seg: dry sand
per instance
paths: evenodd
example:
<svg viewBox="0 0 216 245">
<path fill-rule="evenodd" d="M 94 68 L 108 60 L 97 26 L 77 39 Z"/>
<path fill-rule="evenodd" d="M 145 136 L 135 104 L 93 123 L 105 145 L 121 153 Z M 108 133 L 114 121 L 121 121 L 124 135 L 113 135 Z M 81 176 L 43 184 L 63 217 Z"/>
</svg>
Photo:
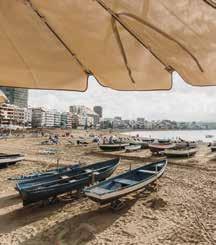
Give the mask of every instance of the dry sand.
<svg viewBox="0 0 216 245">
<path fill-rule="evenodd" d="M 200 146 L 199 151 L 195 157 L 184 160 L 170 160 L 165 174 L 158 182 L 158 193 L 147 190 L 139 193 L 135 193 L 125 198 L 125 207 L 120 211 L 112 211 L 109 206 L 100 206 L 84 197 L 72 200 L 65 199 L 55 204 L 47 206 L 36 205 L 22 208 L 22 203 L 14 188 L 14 182 L 9 182 L 6 178 L 16 175 L 24 174 L 43 169 L 56 163 L 57 156 L 47 156 L 39 155 L 38 150 L 52 148 L 56 146 L 42 146 L 38 144 L 42 138 L 21 138 L 19 139 L 10 139 L 6 141 L 0 141 L 0 152 L 17 152 L 26 154 L 26 160 L 14 166 L 0 170 L 0 244 L 42 244 L 54 244 L 58 245 L 69 244 L 148 244 L 173 244 L 216 244 L 216 160 L 211 160 L 213 155 L 206 146 Z M 76 146 L 66 145 L 66 139 L 62 139 L 62 143 L 59 147 L 60 163 L 90 163 L 98 160 L 112 158 L 107 153 L 105 156 L 91 153 L 97 150 L 97 145 L 83 146 Z M 131 163 L 134 168 L 143 163 L 141 158 L 150 158 L 149 150 L 144 150 L 140 152 L 126 154 L 126 156 L 141 156 L 138 160 L 129 160 L 125 157 L 121 160 L 121 164 L 115 174 L 127 170 Z"/>
</svg>

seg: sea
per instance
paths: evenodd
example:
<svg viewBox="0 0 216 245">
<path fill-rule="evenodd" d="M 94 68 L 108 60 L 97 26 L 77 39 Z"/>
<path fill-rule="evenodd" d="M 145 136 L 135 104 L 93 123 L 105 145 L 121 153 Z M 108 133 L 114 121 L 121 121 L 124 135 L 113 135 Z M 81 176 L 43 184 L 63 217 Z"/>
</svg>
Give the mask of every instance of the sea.
<svg viewBox="0 0 216 245">
<path fill-rule="evenodd" d="M 170 139 L 174 140 L 178 138 L 179 138 L 190 141 L 196 141 L 211 142 L 216 141 L 216 130 L 168 130 L 142 131 L 138 130 L 140 131 L 135 131 L 127 132 L 123 133 L 127 135 L 134 136 L 139 135 L 139 137 L 147 137 L 161 139 Z M 209 135 L 213 136 L 211 138 L 205 137 Z"/>
</svg>

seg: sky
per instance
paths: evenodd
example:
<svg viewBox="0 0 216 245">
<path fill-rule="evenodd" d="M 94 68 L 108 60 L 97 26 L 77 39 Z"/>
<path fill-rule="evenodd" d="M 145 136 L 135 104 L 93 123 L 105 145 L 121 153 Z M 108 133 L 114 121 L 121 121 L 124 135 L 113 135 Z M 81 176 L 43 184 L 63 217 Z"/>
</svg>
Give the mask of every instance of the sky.
<svg viewBox="0 0 216 245">
<path fill-rule="evenodd" d="M 173 88 L 169 91 L 137 92 L 122 92 L 103 87 L 92 77 L 89 78 L 88 85 L 88 90 L 85 92 L 70 92 L 58 91 L 36 90 L 30 90 L 29 103 L 30 106 L 41 106 L 50 109 L 56 109 L 60 111 L 68 111 L 70 105 L 85 105 L 91 108 L 96 105 L 101 105 L 103 108 L 103 113 L 104 117 L 109 117 L 120 116 L 124 119 L 135 119 L 138 117 L 143 117 L 149 120 L 160 120 L 167 119 L 179 121 L 201 121 L 216 122 L 216 87 L 193 87 L 184 82 L 176 72 L 173 76 Z"/>
</svg>

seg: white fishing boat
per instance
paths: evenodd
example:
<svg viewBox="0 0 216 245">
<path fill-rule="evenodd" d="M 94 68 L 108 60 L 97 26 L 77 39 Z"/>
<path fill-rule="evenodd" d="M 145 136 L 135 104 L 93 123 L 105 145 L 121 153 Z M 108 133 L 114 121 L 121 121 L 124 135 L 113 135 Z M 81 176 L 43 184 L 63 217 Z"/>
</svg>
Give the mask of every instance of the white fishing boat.
<svg viewBox="0 0 216 245">
<path fill-rule="evenodd" d="M 140 150 L 142 146 L 140 145 L 128 145 L 130 146 L 126 146 L 125 149 L 126 152 L 131 152 Z"/>
<path fill-rule="evenodd" d="M 25 156 L 24 158 L 24 155 L 18 154 L 0 154 L 0 168 L 5 168 L 9 166 L 7 165 L 11 165 L 16 164 L 16 163 L 21 161 L 24 160 Z"/>
<path fill-rule="evenodd" d="M 197 152 L 198 150 L 194 148 L 192 149 L 176 149 L 178 150 L 172 149 L 166 149 L 164 152 L 164 154 L 168 157 L 189 157 L 194 156 Z"/>
</svg>

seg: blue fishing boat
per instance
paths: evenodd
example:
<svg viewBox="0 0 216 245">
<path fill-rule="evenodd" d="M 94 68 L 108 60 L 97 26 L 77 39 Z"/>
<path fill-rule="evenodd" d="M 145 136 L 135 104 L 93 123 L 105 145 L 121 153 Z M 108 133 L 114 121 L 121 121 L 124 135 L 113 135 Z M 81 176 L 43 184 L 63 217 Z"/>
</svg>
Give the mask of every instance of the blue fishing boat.
<svg viewBox="0 0 216 245">
<path fill-rule="evenodd" d="M 57 173 L 53 173 L 50 175 L 43 175 L 31 180 L 22 180 L 17 183 L 15 189 L 21 193 L 22 190 L 30 188 L 37 187 L 41 186 L 46 183 L 57 183 L 62 180 L 63 176 L 71 177 L 85 173 L 86 169 L 93 169 L 93 170 L 104 165 L 110 164 L 110 161 L 115 161 L 115 158 L 114 160 L 110 160 L 102 162 L 99 162 L 86 166 L 83 167 L 77 166 L 73 168 L 68 168 L 64 170 L 62 169 L 59 173 L 59 170 Z"/>
<path fill-rule="evenodd" d="M 61 194 L 78 190 L 82 190 L 86 186 L 91 184 L 95 182 L 104 180 L 108 177 L 114 172 L 120 162 L 120 158 L 114 159 L 89 165 L 79 169 L 76 174 L 64 173 L 60 175 L 56 179 L 31 186 L 28 187 L 24 186 L 21 188 L 18 183 L 17 186 L 20 192 L 21 196 L 23 200 L 23 205 L 27 205 L 36 202 L 49 199 L 50 198 L 54 198 Z"/>
<path fill-rule="evenodd" d="M 104 204 L 112 202 L 117 200 L 122 197 L 127 195 L 132 192 L 142 189 L 146 186 L 155 181 L 162 176 L 166 168 L 167 164 L 167 160 L 162 160 L 160 161 L 154 162 L 132 170 L 130 170 L 123 174 L 114 177 L 95 185 L 84 190 L 86 196 L 95 201 L 101 203 L 99 204 Z"/>
<path fill-rule="evenodd" d="M 37 172 L 26 175 L 22 175 L 18 176 L 9 177 L 8 180 L 16 180 L 21 182 L 19 183 L 25 182 L 26 184 L 29 180 L 29 182 L 36 180 L 38 180 L 44 177 L 46 177 L 57 174 L 70 170 L 72 170 L 80 167 L 80 165 L 78 164 L 73 164 L 75 165 L 71 165 L 55 168 L 46 170 L 46 171 Z"/>
</svg>

